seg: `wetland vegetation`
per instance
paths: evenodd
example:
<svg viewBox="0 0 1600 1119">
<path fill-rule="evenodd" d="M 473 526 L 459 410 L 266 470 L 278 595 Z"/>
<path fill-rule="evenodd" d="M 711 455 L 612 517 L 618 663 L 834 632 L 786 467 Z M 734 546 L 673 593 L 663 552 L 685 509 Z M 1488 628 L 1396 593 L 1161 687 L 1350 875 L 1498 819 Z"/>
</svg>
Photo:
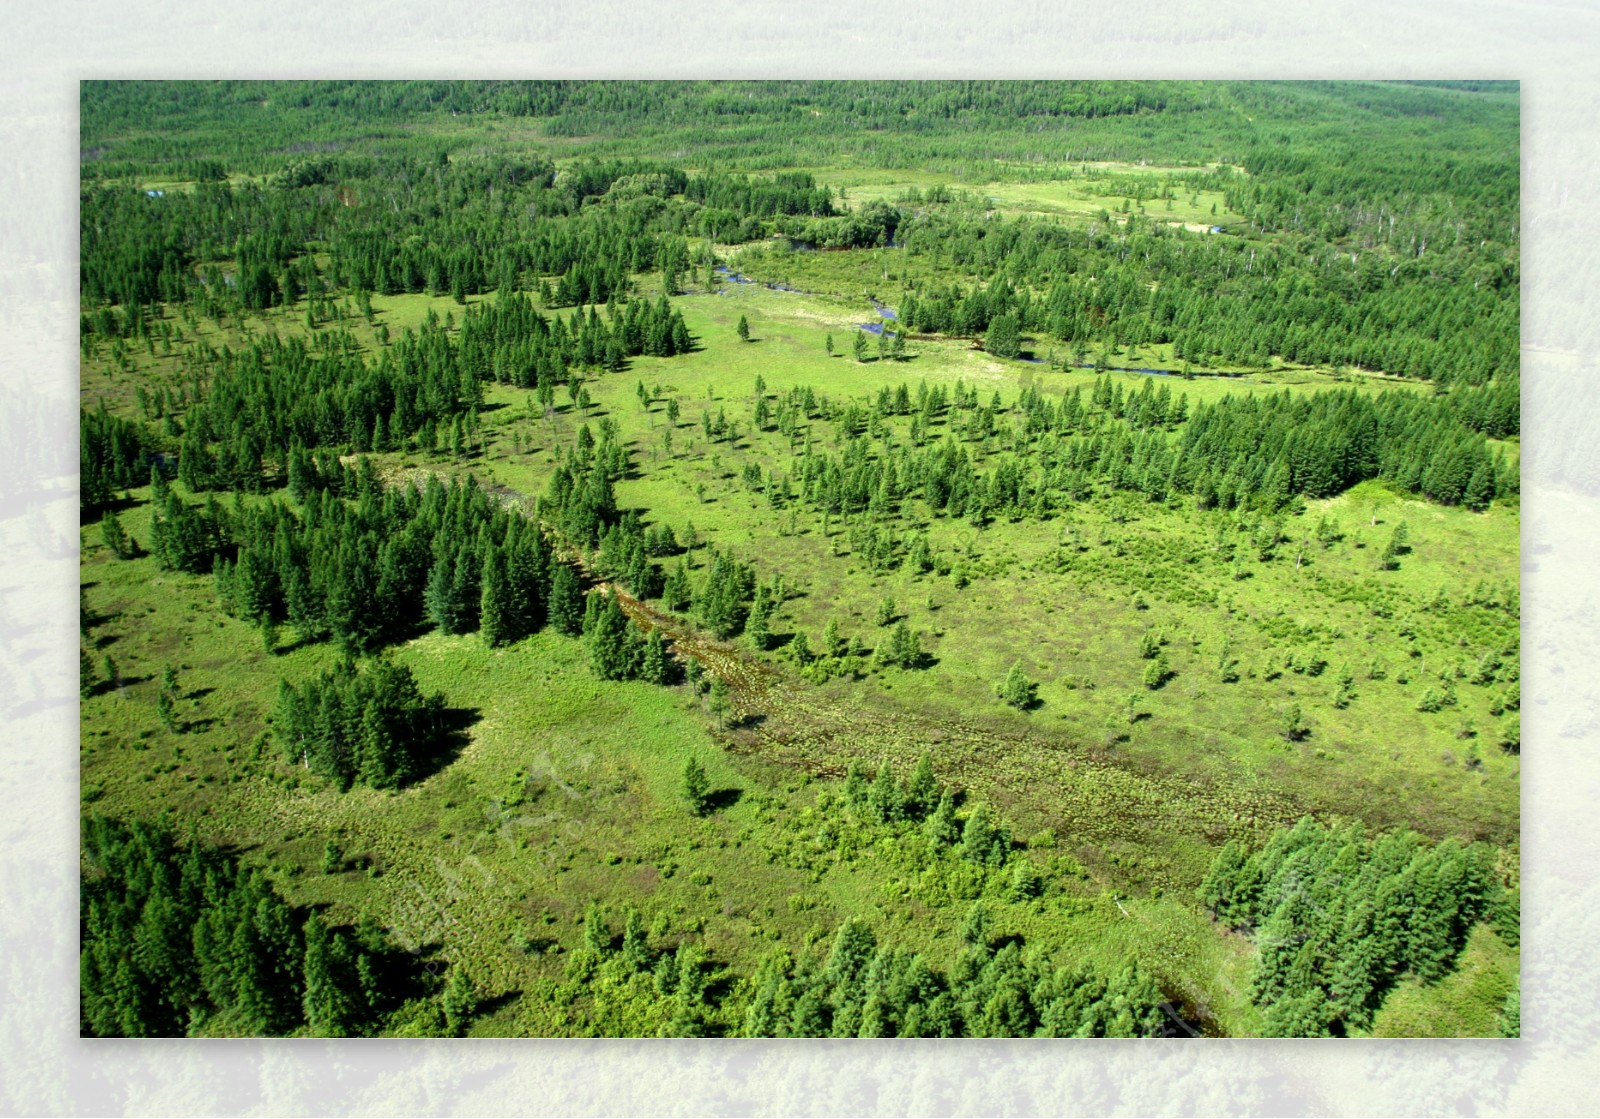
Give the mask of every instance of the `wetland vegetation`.
<svg viewBox="0 0 1600 1119">
<path fill-rule="evenodd" d="M 1518 1031 L 1519 638 L 1518 93 L 1515 83 L 83 83 L 81 331 L 82 1030 L 86 1035 L 865 1036 L 1494 1036 Z"/>
</svg>

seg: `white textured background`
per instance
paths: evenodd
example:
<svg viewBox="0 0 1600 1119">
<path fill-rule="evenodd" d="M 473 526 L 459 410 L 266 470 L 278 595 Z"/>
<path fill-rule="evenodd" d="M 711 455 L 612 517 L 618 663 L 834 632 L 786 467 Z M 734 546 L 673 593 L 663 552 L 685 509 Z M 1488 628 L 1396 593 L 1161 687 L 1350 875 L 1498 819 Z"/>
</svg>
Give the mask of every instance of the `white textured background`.
<svg viewBox="0 0 1600 1119">
<path fill-rule="evenodd" d="M 49 1 L 8 4 L 0 41 L 0 751 L 0 1114 L 685 1114 L 1205 1114 L 1600 1114 L 1600 995 L 1594 951 L 1600 938 L 1600 849 L 1589 808 L 1597 798 L 1596 557 L 1600 557 L 1600 388 L 1596 387 L 1600 138 L 1600 11 L 1579 2 L 1313 2 L 1012 0 L 794 4 L 585 0 L 210 3 Z M 76 1035 L 77 702 L 72 661 L 75 555 L 77 84 L 80 77 L 1519 77 L 1523 83 L 1524 317 L 1524 1039 L 1519 1042 L 1220 1042 L 1164 1045 L 1022 1042 L 81 1042 Z"/>
</svg>

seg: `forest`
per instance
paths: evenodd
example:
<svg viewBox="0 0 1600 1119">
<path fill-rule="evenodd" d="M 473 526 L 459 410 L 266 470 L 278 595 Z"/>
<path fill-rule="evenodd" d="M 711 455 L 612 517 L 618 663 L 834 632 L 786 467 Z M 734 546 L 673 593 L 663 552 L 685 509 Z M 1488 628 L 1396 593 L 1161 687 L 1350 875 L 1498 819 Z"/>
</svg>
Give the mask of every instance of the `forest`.
<svg viewBox="0 0 1600 1119">
<path fill-rule="evenodd" d="M 1515 83 L 919 82 L 92 82 L 81 89 L 81 1031 L 87 1036 L 1515 1036 L 1518 1030 L 1519 496 L 1518 90 Z"/>
</svg>

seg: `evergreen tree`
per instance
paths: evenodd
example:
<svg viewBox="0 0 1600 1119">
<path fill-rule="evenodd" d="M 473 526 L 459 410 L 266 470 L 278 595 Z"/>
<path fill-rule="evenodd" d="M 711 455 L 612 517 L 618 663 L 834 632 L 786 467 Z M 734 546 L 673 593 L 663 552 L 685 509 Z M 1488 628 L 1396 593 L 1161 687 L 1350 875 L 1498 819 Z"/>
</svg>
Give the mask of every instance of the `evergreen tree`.
<svg viewBox="0 0 1600 1119">
<path fill-rule="evenodd" d="M 454 1037 L 463 1036 L 478 1005 L 478 1001 L 474 985 L 460 963 L 454 963 L 450 968 L 440 1002 L 448 1035 Z"/>
<path fill-rule="evenodd" d="M 867 804 L 872 819 L 879 824 L 893 823 L 903 816 L 903 793 L 888 764 L 884 763 L 879 769 L 868 791 Z"/>
<path fill-rule="evenodd" d="M 906 810 L 913 818 L 920 819 L 927 817 L 937 807 L 941 793 L 941 788 L 934 774 L 930 754 L 925 751 L 920 757 L 906 790 L 905 801 Z"/>
<path fill-rule="evenodd" d="M 1028 679 L 1022 669 L 1021 662 L 1017 660 L 1008 671 L 1007 675 L 996 688 L 997 693 L 1004 702 L 1020 710 L 1027 710 L 1036 703 L 1037 684 Z"/>
<path fill-rule="evenodd" d="M 683 795 L 691 813 L 697 816 L 706 815 L 710 808 L 710 787 L 706 772 L 696 757 L 691 756 L 684 766 L 682 778 Z"/>
<path fill-rule="evenodd" d="M 596 675 L 605 680 L 628 680 L 638 675 L 643 649 L 636 633 L 614 594 L 601 596 L 596 592 L 591 598 L 592 603 L 604 597 L 604 605 L 597 608 L 595 618 L 586 635 L 590 648 L 591 665 Z"/>
<path fill-rule="evenodd" d="M 305 954 L 303 967 L 304 983 L 303 1010 L 308 1030 L 315 1037 L 348 1037 L 350 1021 L 355 1014 L 348 988 L 343 980 L 339 948 L 344 947 L 332 937 L 320 917 L 314 914 L 307 918 L 304 928 Z"/>
<path fill-rule="evenodd" d="M 577 573 L 570 565 L 559 561 L 552 564 L 551 582 L 548 597 L 548 620 L 551 627 L 558 632 L 570 636 L 578 636 L 582 631 L 586 605 Z"/>
<path fill-rule="evenodd" d="M 119 559 L 129 559 L 134 555 L 134 548 L 115 511 L 108 509 L 102 516 L 101 523 L 102 539 L 107 549 Z"/>
<path fill-rule="evenodd" d="M 485 644 L 492 648 L 514 641 L 519 635 L 516 631 L 511 592 L 508 584 L 505 562 L 499 549 L 492 546 L 486 550 L 480 579 L 479 625 Z"/>
<path fill-rule="evenodd" d="M 745 315 L 741 314 L 736 327 L 736 331 L 742 342 L 748 342 L 750 333 L 748 323 Z"/>
<path fill-rule="evenodd" d="M 925 822 L 923 831 L 935 849 L 952 846 L 961 838 L 961 825 L 956 815 L 953 796 L 947 788 L 941 792 L 937 805 Z"/>
<path fill-rule="evenodd" d="M 880 657 L 884 663 L 898 666 L 908 669 L 914 669 L 920 665 L 923 656 L 918 635 L 910 627 L 903 617 L 896 625 L 889 638 L 881 647 Z"/>
<path fill-rule="evenodd" d="M 652 628 L 646 638 L 640 668 L 640 678 L 650 683 L 663 686 L 672 683 L 671 663 L 667 655 L 665 644 L 661 631 L 657 628 Z"/>
<path fill-rule="evenodd" d="M 1005 860 L 1010 850 L 1010 839 L 1004 827 L 995 823 L 988 807 L 980 803 L 968 817 L 962 828 L 961 839 L 961 856 L 967 860 L 984 865 L 997 866 Z"/>
</svg>

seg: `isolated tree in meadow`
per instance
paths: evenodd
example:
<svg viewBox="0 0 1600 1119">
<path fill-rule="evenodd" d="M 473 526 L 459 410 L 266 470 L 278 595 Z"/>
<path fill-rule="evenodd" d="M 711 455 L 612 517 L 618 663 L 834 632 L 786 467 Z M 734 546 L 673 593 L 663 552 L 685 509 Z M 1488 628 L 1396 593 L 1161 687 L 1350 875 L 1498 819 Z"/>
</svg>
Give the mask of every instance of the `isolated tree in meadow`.
<svg viewBox="0 0 1600 1119">
<path fill-rule="evenodd" d="M 867 357 L 868 348 L 865 333 L 859 330 L 855 332 L 852 344 L 854 357 L 856 361 L 864 363 Z"/>
<path fill-rule="evenodd" d="M 158 694 L 156 707 L 159 720 L 166 729 L 175 733 L 179 730 L 176 717 L 174 700 L 170 691 L 163 689 Z"/>
<path fill-rule="evenodd" d="M 719 677 L 713 677 L 708 694 L 708 703 L 712 714 L 725 724 L 731 711 L 730 693 L 726 682 Z"/>
<path fill-rule="evenodd" d="M 830 358 L 834 355 L 834 345 L 831 333 L 826 335 L 825 342 L 825 351 Z"/>
<path fill-rule="evenodd" d="M 709 808 L 710 787 L 706 772 L 697 758 L 691 756 L 685 764 L 682 775 L 682 793 L 691 813 L 697 816 L 704 816 Z"/>
<path fill-rule="evenodd" d="M 1153 690 L 1159 689 L 1164 684 L 1171 674 L 1164 653 L 1159 653 L 1147 664 L 1143 677 L 1143 682 L 1146 688 Z"/>
<path fill-rule="evenodd" d="M 910 669 L 918 667 L 921 663 L 922 653 L 919 637 L 909 626 L 905 619 L 901 619 L 895 627 L 887 641 L 880 646 L 879 659 L 884 663 Z"/>
<path fill-rule="evenodd" d="M 1304 720 L 1302 709 L 1299 704 L 1294 704 L 1283 714 L 1280 724 L 1280 735 L 1289 742 L 1297 742 L 1302 740 L 1310 734 L 1310 730 Z"/>
<path fill-rule="evenodd" d="M 893 622 L 897 614 L 897 606 L 892 596 L 883 598 L 877 609 L 876 619 L 879 626 L 887 626 Z"/>
<path fill-rule="evenodd" d="M 742 342 L 748 342 L 750 333 L 748 323 L 745 315 L 741 314 L 736 327 L 736 331 Z"/>
<path fill-rule="evenodd" d="M 1020 659 L 1011 666 L 1003 681 L 997 686 L 997 693 L 1004 702 L 1021 710 L 1026 710 L 1036 702 L 1037 684 L 1031 681 L 1023 671 Z"/>
</svg>

